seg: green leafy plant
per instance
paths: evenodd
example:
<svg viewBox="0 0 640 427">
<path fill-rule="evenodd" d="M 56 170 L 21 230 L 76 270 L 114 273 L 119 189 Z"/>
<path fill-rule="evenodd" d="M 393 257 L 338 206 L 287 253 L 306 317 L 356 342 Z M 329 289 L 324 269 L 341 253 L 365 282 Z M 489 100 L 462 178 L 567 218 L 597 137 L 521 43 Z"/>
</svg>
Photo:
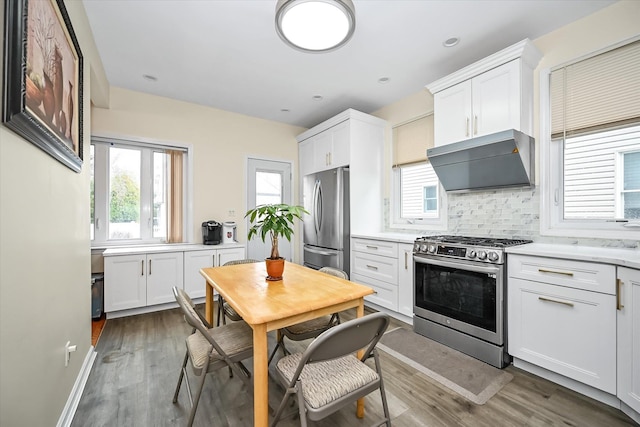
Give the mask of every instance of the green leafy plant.
<svg viewBox="0 0 640 427">
<path fill-rule="evenodd" d="M 284 204 L 268 204 L 261 205 L 249 210 L 245 215 L 245 219 L 247 216 L 252 224 L 248 231 L 248 240 L 257 235 L 261 237 L 262 241 L 266 243 L 266 236 L 269 234 L 272 246 L 269 259 L 275 259 L 280 258 L 278 247 L 278 241 L 279 237 L 283 237 L 290 241 L 294 233 L 293 226 L 296 218 L 302 220 L 303 214 L 308 213 L 302 206 L 295 206 Z"/>
</svg>

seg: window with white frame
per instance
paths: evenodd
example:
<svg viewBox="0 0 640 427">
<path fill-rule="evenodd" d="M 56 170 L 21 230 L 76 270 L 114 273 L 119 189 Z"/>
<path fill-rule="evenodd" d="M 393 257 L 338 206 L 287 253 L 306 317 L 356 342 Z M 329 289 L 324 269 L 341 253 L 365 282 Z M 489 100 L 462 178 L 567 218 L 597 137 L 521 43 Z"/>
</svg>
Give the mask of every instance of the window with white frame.
<svg viewBox="0 0 640 427">
<path fill-rule="evenodd" d="M 545 187 L 545 203 L 548 208 L 542 211 L 543 233 L 584 237 L 627 238 L 635 239 L 634 233 L 640 233 L 640 114 L 640 41 L 636 41 L 551 70 L 549 74 L 549 145 L 543 145 L 543 167 L 548 166 L 548 172 L 542 176 L 549 181 Z"/>
<path fill-rule="evenodd" d="M 393 166 L 393 213 L 392 218 L 393 226 L 404 226 L 411 224 L 438 229 L 446 228 L 446 201 L 445 194 L 433 169 L 426 156 L 426 149 L 433 147 L 433 115 L 430 114 L 394 127 L 393 132 L 393 149 L 394 153 Z"/>
<path fill-rule="evenodd" d="M 90 149 L 91 199 L 91 237 L 93 246 L 116 244 L 120 245 L 150 243 L 172 243 L 185 241 L 184 235 L 185 227 L 184 220 L 186 169 L 187 150 L 185 148 L 110 139 L 93 138 Z"/>
</svg>

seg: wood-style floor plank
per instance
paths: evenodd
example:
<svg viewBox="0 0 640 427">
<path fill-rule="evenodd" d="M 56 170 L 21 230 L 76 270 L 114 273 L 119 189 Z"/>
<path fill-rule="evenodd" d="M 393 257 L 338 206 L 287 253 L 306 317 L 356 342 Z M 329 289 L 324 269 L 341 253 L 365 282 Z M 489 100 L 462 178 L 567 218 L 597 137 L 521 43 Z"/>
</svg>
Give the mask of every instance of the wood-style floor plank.
<svg viewBox="0 0 640 427">
<path fill-rule="evenodd" d="M 171 403 L 185 351 L 184 340 L 191 330 L 177 309 L 148 314 L 108 320 L 96 347 L 98 355 L 72 423 L 72 427 L 99 426 L 172 426 L 186 424 L 189 412 L 189 403 L 184 383 L 177 404 Z M 442 385 L 384 352 L 379 351 L 393 427 L 431 426 L 435 427 L 466 426 L 472 427 L 521 426 L 533 427 L 542 426 L 596 426 L 617 427 L 637 425 L 620 411 L 511 366 L 506 368 L 515 378 L 484 405 L 475 405 Z M 228 369 L 221 369 L 207 377 L 194 424 L 198 426 L 253 426 L 252 397 L 241 380 L 229 377 Z M 370 426 L 382 415 L 382 409 L 379 392 L 374 392 L 365 398 L 366 411 L 364 420 L 355 418 L 355 405 L 346 408 L 319 422 L 310 424 L 319 427 Z M 270 404 L 276 408 L 282 395 L 281 386 L 270 380 Z M 283 420 L 279 425 L 285 427 L 300 425 L 297 416 Z M 287 349 L 298 352 L 309 343 L 293 343 L 287 340 Z M 355 317 L 355 310 L 351 310 L 341 315 L 344 321 Z M 392 319 L 390 328 L 411 326 Z M 275 347 L 275 334 L 270 333 L 269 348 Z M 250 359 L 246 364 L 250 370 L 253 364 Z"/>
</svg>

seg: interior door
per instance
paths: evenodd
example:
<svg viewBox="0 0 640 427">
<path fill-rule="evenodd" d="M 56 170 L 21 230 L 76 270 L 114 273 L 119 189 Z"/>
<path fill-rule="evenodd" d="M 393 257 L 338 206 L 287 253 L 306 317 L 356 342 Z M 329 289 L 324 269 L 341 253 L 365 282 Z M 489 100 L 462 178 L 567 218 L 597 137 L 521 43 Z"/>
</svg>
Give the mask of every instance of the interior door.
<svg viewBox="0 0 640 427">
<path fill-rule="evenodd" d="M 247 170 L 247 210 L 262 204 L 292 203 L 292 184 L 291 163 L 253 158 L 249 158 Z M 254 236 L 247 244 L 247 257 L 260 260 L 270 257 L 271 244 L 267 235 L 265 243 L 259 236 Z M 292 262 L 292 244 L 284 238 L 280 238 L 278 244 L 280 256 Z M 247 219 L 247 230 L 251 226 Z"/>
</svg>

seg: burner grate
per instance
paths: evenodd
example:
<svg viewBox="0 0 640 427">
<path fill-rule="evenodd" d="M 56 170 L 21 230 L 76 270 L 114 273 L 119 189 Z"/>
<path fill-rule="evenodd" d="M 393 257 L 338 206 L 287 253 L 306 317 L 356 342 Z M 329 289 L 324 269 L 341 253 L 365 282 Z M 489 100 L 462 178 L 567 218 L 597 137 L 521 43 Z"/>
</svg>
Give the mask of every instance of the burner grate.
<svg viewBox="0 0 640 427">
<path fill-rule="evenodd" d="M 483 246 L 501 248 L 525 244 L 532 243 L 532 240 L 520 239 L 508 239 L 484 237 L 461 236 L 449 235 L 437 235 L 435 236 L 426 236 L 416 239 L 419 241 L 427 241 L 439 243 L 444 243 L 463 244 L 473 246 Z"/>
</svg>

